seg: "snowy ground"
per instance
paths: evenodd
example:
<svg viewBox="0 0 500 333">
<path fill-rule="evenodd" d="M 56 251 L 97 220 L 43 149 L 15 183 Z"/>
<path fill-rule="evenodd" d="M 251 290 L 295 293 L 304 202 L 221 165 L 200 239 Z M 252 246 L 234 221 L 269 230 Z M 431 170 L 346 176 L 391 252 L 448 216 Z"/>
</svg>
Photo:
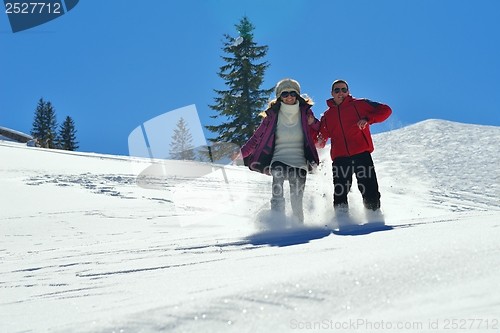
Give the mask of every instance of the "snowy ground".
<svg viewBox="0 0 500 333">
<path fill-rule="evenodd" d="M 401 129 L 376 135 L 374 158 L 381 188 L 385 226 L 362 226 L 341 231 L 332 216 L 331 163 L 326 149 L 321 151 L 324 162 L 317 172 L 308 176 L 306 188 L 306 226 L 298 227 L 290 221 L 269 220 L 266 210 L 270 196 L 270 177 L 251 172 L 243 167 L 229 166 L 195 180 L 176 177 L 155 180 L 157 189 L 137 186 L 136 175 L 151 166 L 148 160 L 125 157 L 40 149 L 0 140 L 0 332 L 278 332 L 317 331 L 362 332 L 391 330 L 397 332 L 500 331 L 500 128 L 429 120 Z M 353 221 L 364 222 L 359 192 L 354 189 L 350 196 Z M 189 162 L 178 162 L 181 168 L 188 167 Z"/>
</svg>

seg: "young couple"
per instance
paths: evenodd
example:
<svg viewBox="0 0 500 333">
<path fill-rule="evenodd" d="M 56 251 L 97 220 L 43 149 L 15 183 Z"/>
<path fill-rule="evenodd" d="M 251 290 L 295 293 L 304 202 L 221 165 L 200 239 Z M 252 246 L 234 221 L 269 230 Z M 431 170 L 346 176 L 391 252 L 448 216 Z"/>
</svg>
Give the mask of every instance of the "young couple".
<svg viewBox="0 0 500 333">
<path fill-rule="evenodd" d="M 391 108 L 387 105 L 366 99 L 359 99 L 351 96 L 347 82 L 343 80 L 334 81 L 331 88 L 332 98 L 327 100 L 328 109 L 318 121 L 311 109 L 313 102 L 307 95 L 301 96 L 300 86 L 297 81 L 287 78 L 277 83 L 276 90 L 276 98 L 269 103 L 267 110 L 263 113 L 264 119 L 253 135 L 241 149 L 241 156 L 249 169 L 273 176 L 272 187 L 271 209 L 285 213 L 285 200 L 283 194 L 284 181 L 288 180 L 290 188 L 290 201 L 293 214 L 301 224 L 304 220 L 302 203 L 307 173 L 312 170 L 313 166 L 319 164 L 317 148 L 324 148 L 329 138 L 331 143 L 330 155 L 333 162 L 333 180 L 334 184 L 333 205 L 336 210 L 346 211 L 348 207 L 348 195 L 352 182 L 352 174 L 356 175 L 357 182 L 366 209 L 376 211 L 380 209 L 380 195 L 377 179 L 371 154 L 374 149 L 369 125 L 382 122 L 388 118 L 392 112 Z"/>
</svg>

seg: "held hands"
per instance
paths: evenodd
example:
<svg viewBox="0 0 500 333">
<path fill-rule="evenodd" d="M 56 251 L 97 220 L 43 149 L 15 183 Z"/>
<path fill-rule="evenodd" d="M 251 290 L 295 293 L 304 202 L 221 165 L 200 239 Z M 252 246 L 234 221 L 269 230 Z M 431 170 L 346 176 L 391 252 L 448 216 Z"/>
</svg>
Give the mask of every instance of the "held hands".
<svg viewBox="0 0 500 333">
<path fill-rule="evenodd" d="M 327 140 L 320 134 L 322 133 L 318 133 L 315 146 L 317 147 L 315 148 L 324 148 L 326 144 Z"/>
</svg>

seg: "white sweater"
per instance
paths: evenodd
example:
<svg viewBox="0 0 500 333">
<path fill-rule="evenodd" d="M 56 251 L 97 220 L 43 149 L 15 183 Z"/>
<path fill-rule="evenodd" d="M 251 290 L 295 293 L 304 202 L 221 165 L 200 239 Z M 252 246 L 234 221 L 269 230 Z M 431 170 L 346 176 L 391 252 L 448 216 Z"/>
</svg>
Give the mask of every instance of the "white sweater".
<svg viewBox="0 0 500 333">
<path fill-rule="evenodd" d="M 293 167 L 302 168 L 307 170 L 307 166 L 304 154 L 304 135 L 302 127 L 299 104 L 297 101 L 294 105 L 290 105 L 282 103 L 280 108 L 275 136 L 275 148 L 272 162 L 278 161 Z"/>
</svg>

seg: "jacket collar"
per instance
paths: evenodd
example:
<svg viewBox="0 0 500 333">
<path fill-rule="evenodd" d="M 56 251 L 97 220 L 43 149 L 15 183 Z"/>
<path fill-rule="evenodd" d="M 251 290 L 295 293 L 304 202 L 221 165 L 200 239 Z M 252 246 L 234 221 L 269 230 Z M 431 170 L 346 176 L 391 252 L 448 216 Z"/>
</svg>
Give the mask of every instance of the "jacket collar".
<svg viewBox="0 0 500 333">
<path fill-rule="evenodd" d="M 331 98 L 327 100 L 326 101 L 328 107 L 333 107 L 338 106 L 337 103 L 336 105 L 333 98 Z M 349 95 L 343 100 L 344 101 L 340 104 L 343 105 L 350 102 L 354 99 L 351 95 Z"/>
</svg>

